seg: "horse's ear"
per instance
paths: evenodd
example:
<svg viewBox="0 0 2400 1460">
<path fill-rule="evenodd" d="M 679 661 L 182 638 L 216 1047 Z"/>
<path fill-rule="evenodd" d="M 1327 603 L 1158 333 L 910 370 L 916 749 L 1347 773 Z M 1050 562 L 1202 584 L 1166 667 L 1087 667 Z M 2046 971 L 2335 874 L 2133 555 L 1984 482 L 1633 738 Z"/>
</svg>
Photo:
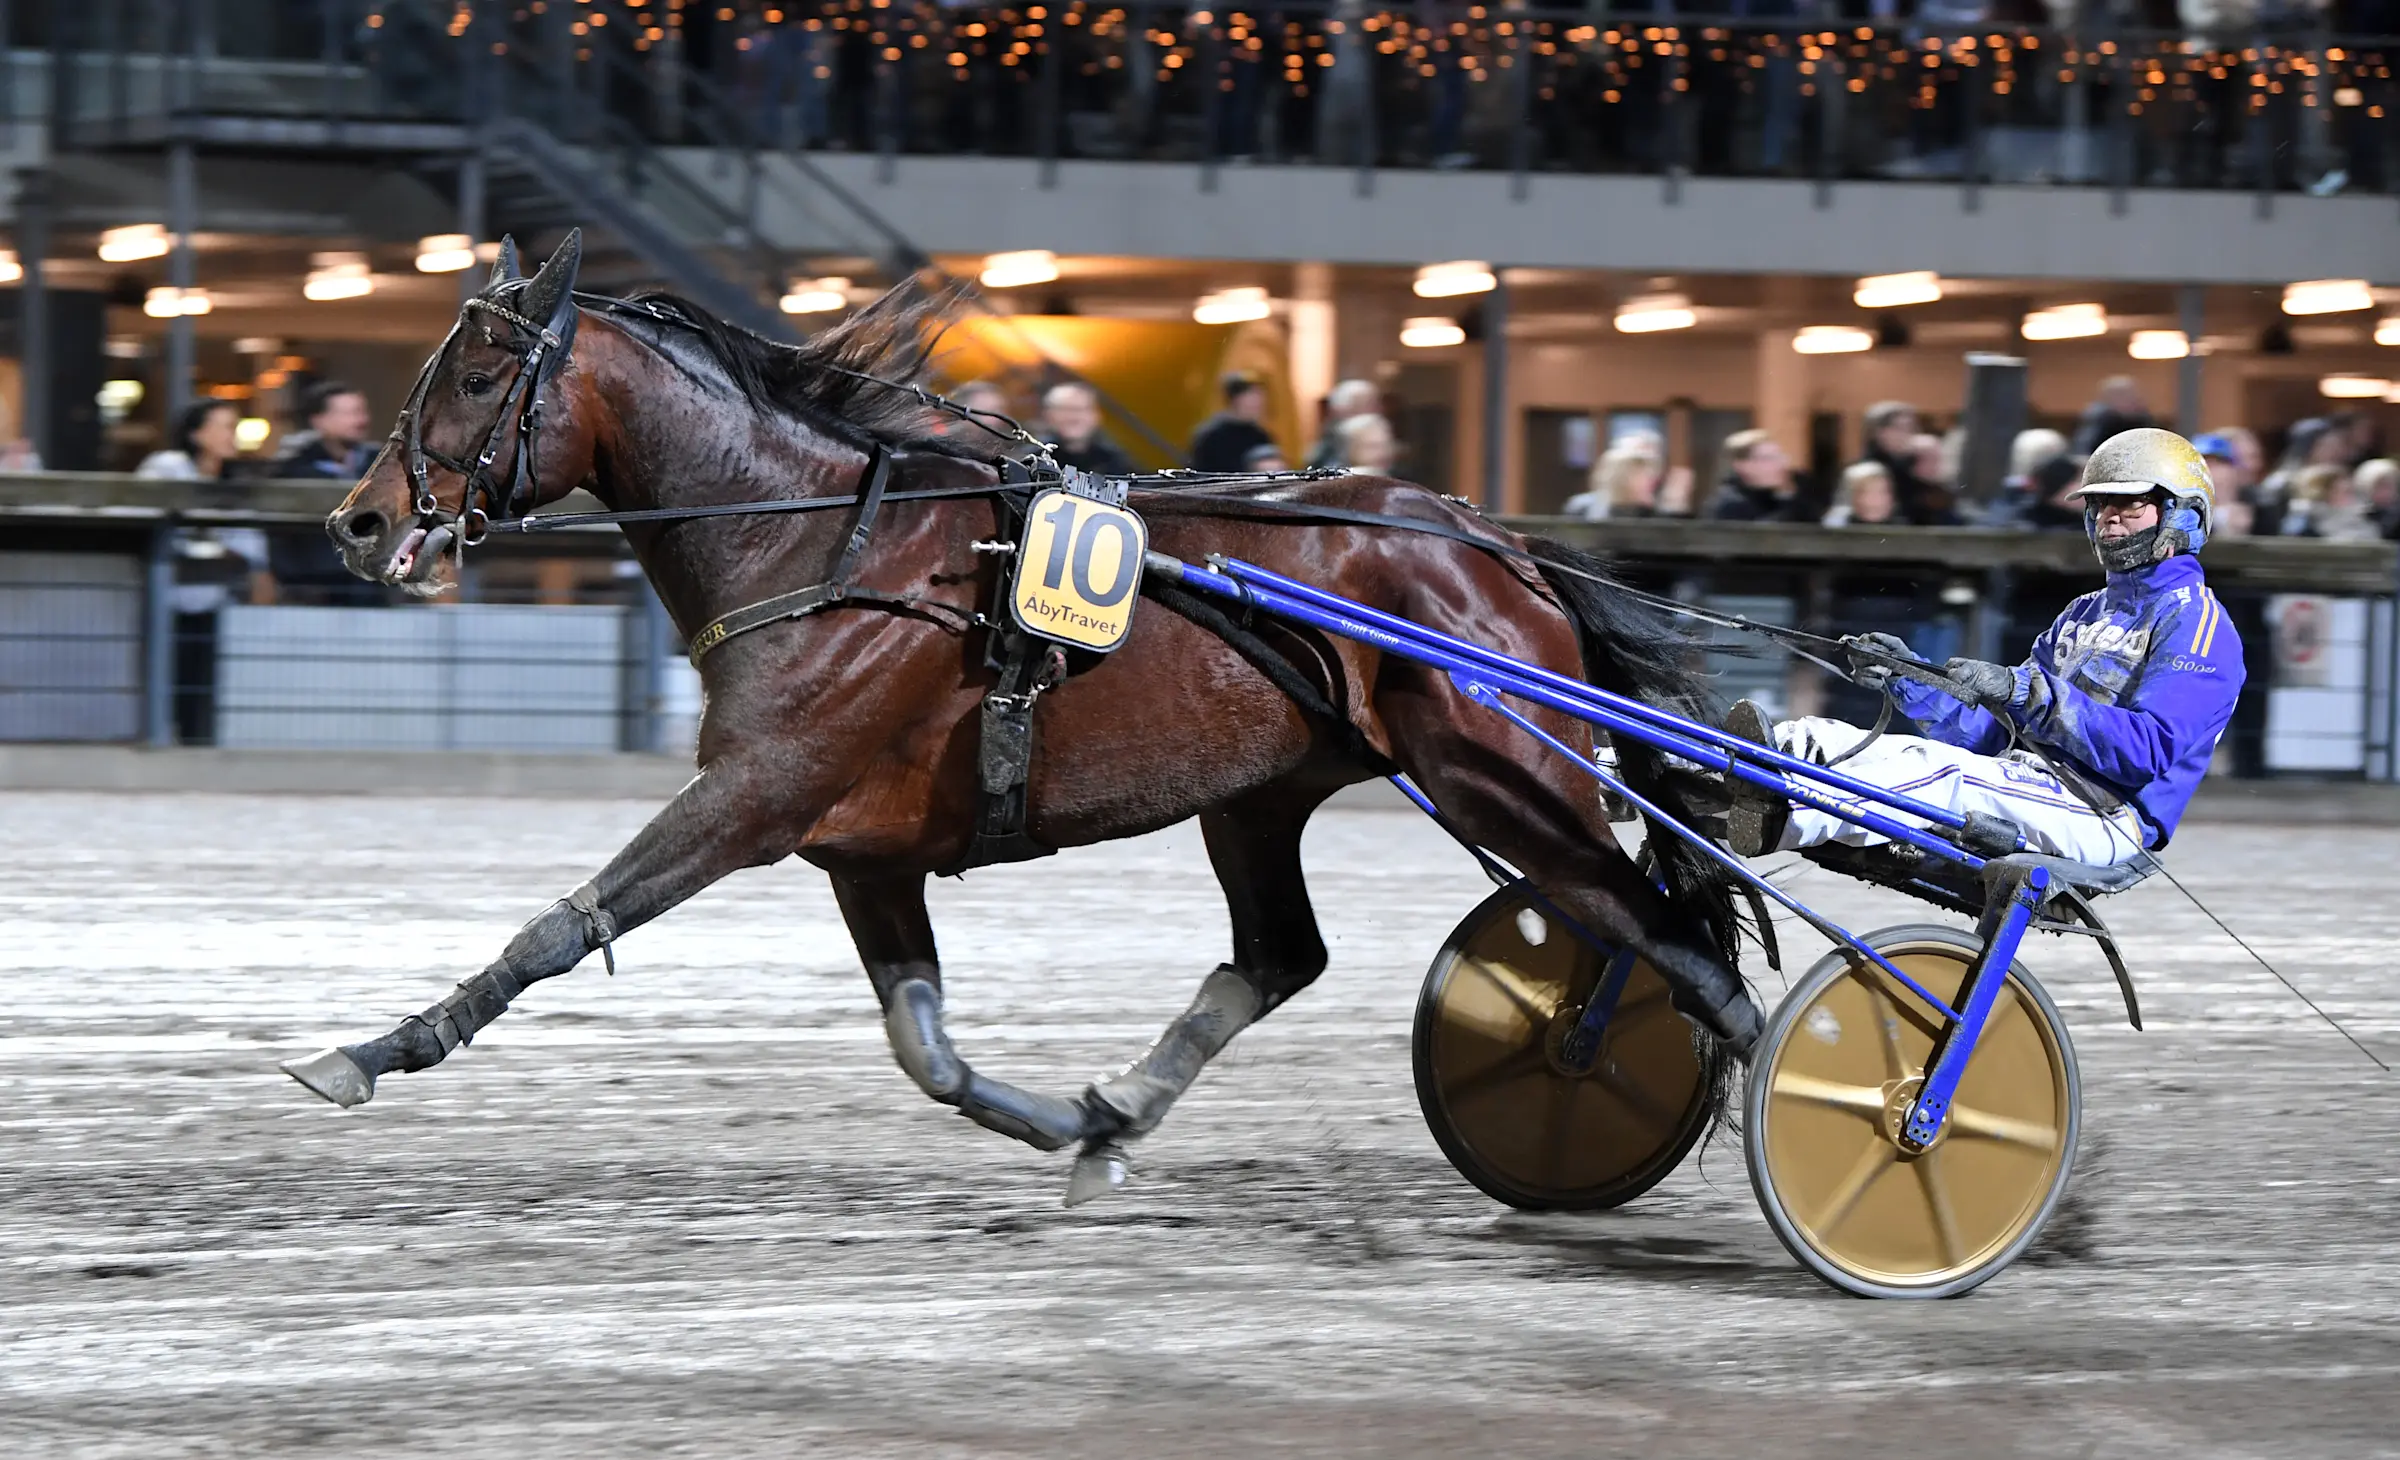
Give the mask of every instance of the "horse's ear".
<svg viewBox="0 0 2400 1460">
<path fill-rule="evenodd" d="M 580 227 L 571 230 L 526 288 L 521 311 L 530 319 L 547 323 L 558 311 L 560 304 L 571 296 L 580 262 L 581 244 Z"/>
<path fill-rule="evenodd" d="M 523 277 L 519 253 L 512 236 L 504 236 L 500 242 L 498 254 L 491 274 L 485 287 L 488 289 Z"/>
</svg>

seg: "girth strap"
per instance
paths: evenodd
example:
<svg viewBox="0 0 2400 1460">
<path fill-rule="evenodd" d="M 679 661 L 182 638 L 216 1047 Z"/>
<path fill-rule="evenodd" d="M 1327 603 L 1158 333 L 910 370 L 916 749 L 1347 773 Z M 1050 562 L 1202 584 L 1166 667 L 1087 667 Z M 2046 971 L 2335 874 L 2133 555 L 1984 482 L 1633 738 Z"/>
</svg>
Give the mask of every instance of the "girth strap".
<svg viewBox="0 0 2400 1460">
<path fill-rule="evenodd" d="M 859 495 L 857 517 L 829 581 L 741 607 L 711 622 L 692 637 L 687 655 L 695 667 L 713 649 L 735 636 L 776 623 L 801 618 L 834 607 L 857 604 L 900 610 L 915 609 L 921 598 L 916 594 L 892 594 L 854 586 L 850 580 L 867 546 L 891 476 L 891 454 L 879 443 L 872 452 L 866 483 Z"/>
</svg>

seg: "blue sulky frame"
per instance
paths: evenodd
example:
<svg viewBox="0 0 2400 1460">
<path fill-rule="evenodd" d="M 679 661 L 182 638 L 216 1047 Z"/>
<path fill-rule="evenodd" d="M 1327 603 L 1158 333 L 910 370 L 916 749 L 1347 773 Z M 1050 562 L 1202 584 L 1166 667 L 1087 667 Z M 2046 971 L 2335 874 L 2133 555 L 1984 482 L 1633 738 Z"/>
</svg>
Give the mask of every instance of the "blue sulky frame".
<svg viewBox="0 0 2400 1460">
<path fill-rule="evenodd" d="M 1465 697 L 1505 718 L 1745 883 L 1880 968 L 1949 1021 L 1903 1134 L 1920 1149 L 1935 1139 L 2025 932 L 2050 894 L 2051 873 L 2037 864 L 2002 882 L 1982 921 L 1983 950 L 1967 982 L 1962 1010 L 1919 983 L 1849 932 L 1806 907 L 1707 838 L 1667 815 L 1610 771 L 1542 729 L 1511 700 L 1559 711 L 1698 765 L 1762 787 L 1980 874 L 1988 861 L 1951 838 L 1975 838 L 1985 849 L 2003 853 L 2027 850 L 2020 835 L 2006 848 L 1991 845 L 1991 829 L 1945 807 L 1931 805 L 1349 600 L 1237 559 L 1212 558 L 1204 568 L 1152 552 L 1146 569 L 1173 582 L 1444 670 Z M 1541 899 L 1541 904 L 1609 958 L 1607 970 L 1570 1042 L 1570 1050 L 1593 1051 L 1630 970 L 1632 958 Z M 1397 776 L 1394 782 L 1437 822 L 1444 818 L 1416 788 Z M 1934 832 L 1889 814 L 1893 811 L 1940 829 Z"/>
</svg>

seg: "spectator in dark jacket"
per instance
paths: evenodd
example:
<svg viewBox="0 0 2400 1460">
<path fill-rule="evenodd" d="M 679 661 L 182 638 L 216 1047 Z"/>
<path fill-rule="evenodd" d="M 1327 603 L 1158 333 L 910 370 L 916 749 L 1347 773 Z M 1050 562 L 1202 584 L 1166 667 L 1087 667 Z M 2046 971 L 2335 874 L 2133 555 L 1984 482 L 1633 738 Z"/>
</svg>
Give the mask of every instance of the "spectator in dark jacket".
<svg viewBox="0 0 2400 1460">
<path fill-rule="evenodd" d="M 2005 483 L 2003 501 L 2014 510 L 2015 520 L 2023 526 L 2043 531 L 2085 531 L 2083 504 L 2066 497 L 2081 484 L 2080 465 L 2069 452 L 2067 439 L 2057 431 L 2035 428 L 2019 432 L 2012 443 L 2009 477 Z"/>
<path fill-rule="evenodd" d="M 1190 465 L 1195 472 L 1242 473 L 1253 448 L 1273 441 L 1260 422 L 1267 407 L 1267 395 L 1259 379 L 1245 372 L 1226 374 L 1221 383 L 1223 408 L 1203 425 L 1191 444 Z"/>
<path fill-rule="evenodd" d="M 1373 382 L 1361 379 L 1346 379 L 1336 384 L 1328 394 L 1322 432 L 1306 463 L 1311 469 L 1340 467 L 1343 463 L 1342 424 L 1351 418 L 1380 413 L 1380 393 Z"/>
<path fill-rule="evenodd" d="M 1132 475 L 1136 469 L 1132 460 L 1103 432 L 1097 392 L 1082 382 L 1066 382 L 1053 386 L 1043 398 L 1043 423 L 1054 445 L 1053 456 L 1060 464 L 1105 475 Z"/>
<path fill-rule="evenodd" d="M 348 486 L 361 475 L 372 456 L 364 440 L 371 429 L 365 396 L 355 387 L 330 379 L 311 386 L 303 398 L 304 429 L 284 438 L 269 473 L 276 478 L 298 478 Z M 285 601 L 313 605 L 370 606 L 386 602 L 381 589 L 350 574 L 322 530 L 275 533 L 270 540 L 270 564 Z"/>
<path fill-rule="evenodd" d="M 2101 443 L 2126 430 L 2153 427 L 2156 423 L 2136 384 L 2129 376 L 2115 376 L 2102 381 L 2097 397 L 2081 414 L 2071 448 L 2077 457 L 2088 457 Z"/>
<path fill-rule="evenodd" d="M 279 478 L 321 478 L 354 483 L 370 460 L 365 441 L 371 427 L 364 393 L 345 383 L 328 379 L 310 387 L 303 398 L 304 429 L 285 437 L 274 460 L 272 475 Z"/>
<path fill-rule="evenodd" d="M 1939 525 L 1956 521 L 1951 494 L 1940 484 L 1920 475 L 1917 468 L 1921 418 L 1912 404 L 1885 400 L 1870 407 L 1864 416 L 1868 444 L 1862 460 L 1881 465 L 1890 481 L 1899 518 L 1912 525 Z"/>
<path fill-rule="evenodd" d="M 1798 481 L 1788 454 L 1766 431 L 1753 429 L 1735 433 L 1726 439 L 1722 448 L 1729 467 L 1707 514 L 1717 520 L 1762 521 L 1800 521 L 1804 515 Z"/>
</svg>

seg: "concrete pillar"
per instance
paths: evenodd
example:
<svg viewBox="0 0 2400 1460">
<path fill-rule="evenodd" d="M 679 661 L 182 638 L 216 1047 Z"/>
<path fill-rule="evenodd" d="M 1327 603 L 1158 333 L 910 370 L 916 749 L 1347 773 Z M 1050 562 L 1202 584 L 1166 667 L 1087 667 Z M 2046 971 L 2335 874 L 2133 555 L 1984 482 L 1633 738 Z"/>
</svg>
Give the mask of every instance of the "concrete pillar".
<svg viewBox="0 0 2400 1460">
<path fill-rule="evenodd" d="M 1313 442 L 1322 430 L 1320 405 L 1336 381 L 1339 368 L 1338 324 L 1334 295 L 1334 269 L 1329 263 L 1303 262 L 1295 265 L 1293 296 L 1289 304 L 1288 325 L 1289 372 L 1304 437 Z"/>
<path fill-rule="evenodd" d="M 1767 432 L 1798 463 L 1805 465 L 1808 456 L 1810 415 L 1809 359 L 1791 349 L 1792 330 L 1775 326 L 1762 332 L 1757 339 L 1753 396 L 1754 424 Z"/>
<path fill-rule="evenodd" d="M 2202 285 L 2185 284 L 2178 290 L 2179 324 L 2193 350 L 2177 363 L 2175 405 L 2176 429 L 2187 437 L 2199 432 L 2202 417 L 2203 357 L 2199 351 L 2205 328 L 2205 291 Z"/>
<path fill-rule="evenodd" d="M 178 140 L 169 151 L 168 228 L 174 242 L 169 257 L 170 282 L 182 291 L 196 286 L 196 262 L 191 241 L 197 230 L 197 191 L 195 150 L 189 140 Z M 194 398 L 196 369 L 196 326 L 192 316 L 179 313 L 168 322 L 164 377 L 166 419 L 169 432 Z"/>
<path fill-rule="evenodd" d="M 18 295 L 22 418 L 17 426 L 45 465 L 56 459 L 49 318 L 44 267 L 50 239 L 51 181 L 45 169 L 24 169 L 18 173 L 16 241 L 22 273 Z"/>
<path fill-rule="evenodd" d="M 1509 288 L 1504 270 L 1495 266 L 1496 286 L 1482 297 L 1482 449 L 1480 497 L 1485 512 L 1512 511 L 1520 494 L 1511 492 L 1509 467 L 1514 435 L 1510 405 L 1508 344 Z"/>
</svg>

